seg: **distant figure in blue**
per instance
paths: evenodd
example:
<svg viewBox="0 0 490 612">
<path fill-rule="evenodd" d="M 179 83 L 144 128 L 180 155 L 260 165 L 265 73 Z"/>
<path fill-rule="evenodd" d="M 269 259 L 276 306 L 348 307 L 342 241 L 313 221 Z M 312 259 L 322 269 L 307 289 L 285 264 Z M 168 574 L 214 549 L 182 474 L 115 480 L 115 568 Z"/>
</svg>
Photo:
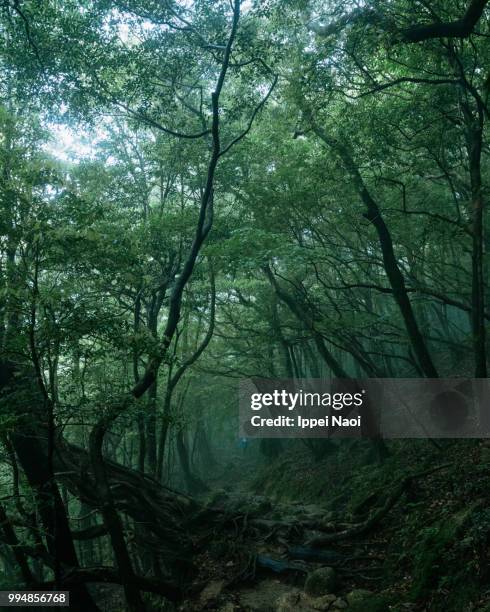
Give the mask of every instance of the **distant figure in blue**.
<svg viewBox="0 0 490 612">
<path fill-rule="evenodd" d="M 242 451 L 244 454 L 246 450 L 248 445 L 248 439 L 244 437 L 243 437 L 239 439 L 239 448 L 243 450 Z"/>
</svg>

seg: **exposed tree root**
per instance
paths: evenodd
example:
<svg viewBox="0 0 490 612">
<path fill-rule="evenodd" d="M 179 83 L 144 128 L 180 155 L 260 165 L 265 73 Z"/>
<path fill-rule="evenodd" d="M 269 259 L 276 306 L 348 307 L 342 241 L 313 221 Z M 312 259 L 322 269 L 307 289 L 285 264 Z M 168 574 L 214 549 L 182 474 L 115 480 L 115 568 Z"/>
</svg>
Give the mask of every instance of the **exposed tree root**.
<svg viewBox="0 0 490 612">
<path fill-rule="evenodd" d="M 451 466 L 451 462 L 410 475 L 401 479 L 398 483 L 388 495 L 383 506 L 372 512 L 368 518 L 364 521 L 339 531 L 310 538 L 307 542 L 307 545 L 313 547 L 321 547 L 327 544 L 363 535 L 368 532 L 378 524 L 389 512 L 401 497 L 411 483 L 415 480 Z"/>
<path fill-rule="evenodd" d="M 211 542 L 221 539 L 234 542 L 229 554 L 249 559 L 234 576 L 233 583 L 245 580 L 253 580 L 258 569 L 274 571 L 305 571 L 286 559 L 277 559 L 256 553 L 262 543 L 275 541 L 289 544 L 290 558 L 302 558 L 308 562 L 332 565 L 345 575 L 358 576 L 366 580 L 377 580 L 377 567 L 356 566 L 357 562 L 366 557 L 350 556 L 336 551 L 320 550 L 326 545 L 364 535 L 377 526 L 396 504 L 413 481 L 451 466 L 447 463 L 403 477 L 393 487 L 382 504 L 374 509 L 365 520 L 355 524 L 340 524 L 327 521 L 321 509 L 275 521 L 269 514 L 274 509 L 270 503 L 254 499 L 225 496 L 209 505 L 163 486 L 156 480 L 137 471 L 106 459 L 105 466 L 116 510 L 129 519 L 124 521 L 127 538 L 132 540 L 139 549 L 158 556 L 164 570 L 161 575 L 151 577 L 136 575 L 132 578 L 136 589 L 161 595 L 172 601 L 181 600 L 183 592 L 188 593 L 198 588 L 192 568 L 195 557 L 206 550 Z M 58 437 L 54 459 L 56 476 L 74 496 L 95 509 L 100 509 L 101 500 L 97 496 L 88 451 Z M 121 573 L 114 567 L 96 567 L 76 568 L 64 567 L 63 572 L 63 583 L 70 587 L 92 582 L 122 584 Z M 104 525 L 96 524 L 79 531 L 73 531 L 73 539 L 84 540 L 107 536 Z M 35 548 L 23 547 L 27 556 L 38 556 Z M 306 547 L 297 545 L 306 541 Z"/>
</svg>

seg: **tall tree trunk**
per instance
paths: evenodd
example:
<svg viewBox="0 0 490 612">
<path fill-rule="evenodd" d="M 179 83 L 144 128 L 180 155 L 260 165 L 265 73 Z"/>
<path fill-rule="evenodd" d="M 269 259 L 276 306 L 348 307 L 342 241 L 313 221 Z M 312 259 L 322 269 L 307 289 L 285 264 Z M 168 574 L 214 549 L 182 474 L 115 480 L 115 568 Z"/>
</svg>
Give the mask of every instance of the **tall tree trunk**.
<svg viewBox="0 0 490 612">
<path fill-rule="evenodd" d="M 324 143 L 337 153 L 349 174 L 360 197 L 366 208 L 365 216 L 372 224 L 376 230 L 382 254 L 385 271 L 405 325 L 408 337 L 425 376 L 431 378 L 438 378 L 438 373 L 430 355 L 428 348 L 418 325 L 408 294 L 403 276 L 400 270 L 394 250 L 391 234 L 384 220 L 379 206 L 371 195 L 364 182 L 350 152 L 345 144 L 327 134 L 315 124 L 310 114 L 313 130 Z"/>
<path fill-rule="evenodd" d="M 475 365 L 475 378 L 487 378 L 485 323 L 484 276 L 484 205 L 482 192 L 481 159 L 483 126 L 481 117 L 480 121 L 473 120 L 467 129 L 467 145 L 469 161 L 472 203 L 471 209 L 472 219 L 472 312 L 471 316 Z"/>
<path fill-rule="evenodd" d="M 292 379 L 294 378 L 294 374 L 290 351 L 289 348 L 289 344 L 283 334 L 280 323 L 277 300 L 277 295 L 274 291 L 273 298 L 271 323 L 273 331 L 279 343 L 282 360 L 282 370 L 287 378 Z"/>
<path fill-rule="evenodd" d="M 89 538 L 79 543 L 81 560 L 83 565 L 90 567 L 96 565 L 94 545 L 93 539 Z M 81 519 L 79 525 L 82 530 L 90 528 L 93 525 L 91 509 L 89 505 L 82 501 L 80 505 L 80 515 Z"/>
<path fill-rule="evenodd" d="M 146 447 L 146 438 L 144 414 L 139 411 L 136 418 L 137 419 L 138 437 L 138 468 L 140 472 L 144 473 L 145 469 Z M 141 286 L 139 289 L 135 299 L 133 317 L 134 315 L 133 330 L 136 337 L 139 332 L 141 321 Z M 135 385 L 139 379 L 139 362 L 140 354 L 136 347 L 133 350 L 133 376 Z"/>
<path fill-rule="evenodd" d="M 34 494 L 38 513 L 45 533 L 47 550 L 54 560 L 55 579 L 58 589 L 62 587 L 64 569 L 80 567 L 78 561 L 66 511 L 54 476 L 50 455 L 50 434 L 47 435 L 49 415 L 45 413 L 46 407 L 45 399 L 32 384 L 33 372 L 21 376 L 11 364 L 3 363 L 0 366 L 0 388 L 3 392 L 5 400 L 13 406 L 19 405 L 24 407 L 24 414 L 20 415 L 20 422 L 10 437 L 11 442 L 19 463 Z M 85 585 L 78 585 L 71 589 L 73 610 L 98 611 Z"/>
<path fill-rule="evenodd" d="M 140 411 L 137 416 L 138 438 L 138 470 L 143 473 L 145 472 L 146 446 L 146 440 L 145 421 L 144 414 Z"/>
<path fill-rule="evenodd" d="M 0 524 L 3 535 L 2 539 L 11 549 L 25 584 L 27 588 L 35 586 L 35 581 L 26 558 L 20 547 L 16 534 L 9 520 L 6 512 L 4 506 L 0 503 Z"/>
<path fill-rule="evenodd" d="M 157 385 L 158 377 L 155 377 L 155 381 L 148 390 L 147 415 L 146 422 L 146 434 L 147 446 L 146 450 L 148 463 L 148 467 L 149 471 L 152 475 L 156 475 L 157 471 L 157 438 L 156 427 L 157 391 Z"/>
<path fill-rule="evenodd" d="M 102 448 L 105 432 L 106 421 L 102 420 L 92 429 L 90 436 L 90 457 L 95 480 L 96 492 L 101 504 L 100 508 L 103 519 L 104 525 L 110 537 L 116 563 L 122 581 L 126 599 L 130 612 L 144 612 L 145 608 L 140 592 L 135 582 L 135 574 L 124 536 L 124 532 L 122 520 L 115 506 L 104 463 Z"/>
<path fill-rule="evenodd" d="M 42 524 L 46 534 L 46 543 L 48 551 L 59 565 L 62 572 L 64 568 L 78 568 L 79 565 L 66 513 L 59 490 L 48 468 L 47 449 L 43 449 L 40 439 L 40 434 L 33 429 L 24 426 L 22 433 L 13 433 L 12 442 L 20 464 L 26 476 L 28 482 L 35 494 L 36 504 Z M 84 584 L 71 587 L 71 605 L 73 609 L 81 612 L 98 610 Z M 57 588 L 62 588 L 62 575 Z"/>
<path fill-rule="evenodd" d="M 166 447 L 167 438 L 168 434 L 172 394 L 172 390 L 168 384 L 165 394 L 164 401 L 161 424 L 158 446 L 157 457 L 156 476 L 159 481 L 162 481 L 163 471 L 163 465 Z"/>
<path fill-rule="evenodd" d="M 209 490 L 208 486 L 196 475 L 192 471 L 189 459 L 189 454 L 186 443 L 185 444 L 184 432 L 182 428 L 177 431 L 176 438 L 176 445 L 182 471 L 187 488 L 189 493 L 202 493 Z"/>
</svg>

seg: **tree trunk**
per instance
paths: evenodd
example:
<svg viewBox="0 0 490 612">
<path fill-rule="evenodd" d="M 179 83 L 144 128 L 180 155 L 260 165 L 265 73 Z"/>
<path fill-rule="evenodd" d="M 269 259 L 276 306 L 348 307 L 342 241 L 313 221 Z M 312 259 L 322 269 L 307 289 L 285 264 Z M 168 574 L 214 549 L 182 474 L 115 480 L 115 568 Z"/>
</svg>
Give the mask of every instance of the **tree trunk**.
<svg viewBox="0 0 490 612">
<path fill-rule="evenodd" d="M 145 608 L 138 587 L 135 583 L 135 575 L 124 536 L 123 523 L 115 506 L 102 453 L 102 446 L 105 432 L 104 423 L 102 419 L 92 430 L 90 437 L 90 457 L 94 474 L 96 495 L 100 500 L 100 509 L 105 527 L 110 537 L 116 563 L 122 581 L 126 599 L 130 612 L 144 612 Z"/>
<path fill-rule="evenodd" d="M 183 429 L 178 429 L 176 436 L 176 445 L 183 475 L 189 493 L 203 493 L 209 490 L 208 486 L 196 475 L 192 471 L 189 460 L 189 454 L 185 442 Z"/>
<path fill-rule="evenodd" d="M 26 476 L 28 483 L 35 493 L 37 509 L 46 534 L 46 543 L 48 551 L 61 568 L 78 568 L 79 566 L 66 512 L 57 486 L 48 470 L 47 449 L 43 449 L 39 439 L 39 435 L 31 428 L 24 426 L 21 433 L 15 432 L 12 436 L 12 442 L 20 464 Z M 71 592 L 71 605 L 73 609 L 81 612 L 98 610 L 86 588 L 85 585 L 75 585 Z M 61 579 L 58 588 L 64 586 Z"/>
<path fill-rule="evenodd" d="M 148 390 L 147 415 L 146 422 L 146 439 L 147 441 L 146 448 L 149 472 L 153 475 L 156 475 L 157 471 L 157 446 L 156 423 L 157 388 L 158 377 L 155 377 L 155 381 Z"/>
<path fill-rule="evenodd" d="M 482 192 L 481 159 L 483 127 L 479 121 L 476 126 L 472 124 L 468 127 L 467 145 L 470 168 L 470 175 L 472 202 L 471 214 L 472 218 L 472 311 L 471 315 L 476 378 L 487 378 L 485 325 L 484 274 L 484 248 L 483 244 L 484 232 L 484 205 Z"/>
<path fill-rule="evenodd" d="M 335 151 L 341 159 L 352 180 L 357 191 L 366 208 L 365 216 L 375 227 L 382 253 L 384 266 L 395 300 L 398 305 L 409 339 L 424 375 L 430 378 L 437 378 L 438 374 L 416 320 L 406 288 L 404 278 L 400 270 L 394 251 L 392 237 L 384 220 L 380 209 L 368 190 L 362 178 L 350 152 L 344 144 L 334 138 L 330 137 L 313 122 L 313 130 L 322 141 Z"/>
</svg>

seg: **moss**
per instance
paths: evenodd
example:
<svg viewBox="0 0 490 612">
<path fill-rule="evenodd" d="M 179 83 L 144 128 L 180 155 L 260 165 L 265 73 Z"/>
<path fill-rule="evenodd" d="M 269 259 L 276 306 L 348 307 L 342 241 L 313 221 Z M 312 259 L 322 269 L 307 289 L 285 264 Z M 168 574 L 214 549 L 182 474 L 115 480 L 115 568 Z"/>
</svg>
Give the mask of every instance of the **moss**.
<svg viewBox="0 0 490 612">
<path fill-rule="evenodd" d="M 438 582 L 444 581 L 444 553 L 447 548 L 457 537 L 461 529 L 475 507 L 470 507 L 448 517 L 443 518 L 430 527 L 419 531 L 419 543 L 414 547 L 413 568 L 413 575 L 414 581 L 410 596 L 414 600 L 418 600 L 426 596 L 431 588 L 435 587 Z"/>
<path fill-rule="evenodd" d="M 382 594 L 374 594 L 364 598 L 361 601 L 355 602 L 349 605 L 349 612 L 390 612 L 393 601 L 393 596 Z"/>
<path fill-rule="evenodd" d="M 337 578 L 335 570 L 330 567 L 322 567 L 311 572 L 307 577 L 305 584 L 305 590 L 308 595 L 315 597 L 320 597 L 335 592 L 337 584 Z"/>
<path fill-rule="evenodd" d="M 442 581 L 448 587 L 449 595 L 445 601 L 441 601 L 440 605 L 433 605 L 434 612 L 460 612 L 463 610 L 469 610 L 472 602 L 480 596 L 480 590 L 478 581 L 469 575 L 467 571 L 463 571 L 459 574 L 453 574 Z"/>
</svg>

